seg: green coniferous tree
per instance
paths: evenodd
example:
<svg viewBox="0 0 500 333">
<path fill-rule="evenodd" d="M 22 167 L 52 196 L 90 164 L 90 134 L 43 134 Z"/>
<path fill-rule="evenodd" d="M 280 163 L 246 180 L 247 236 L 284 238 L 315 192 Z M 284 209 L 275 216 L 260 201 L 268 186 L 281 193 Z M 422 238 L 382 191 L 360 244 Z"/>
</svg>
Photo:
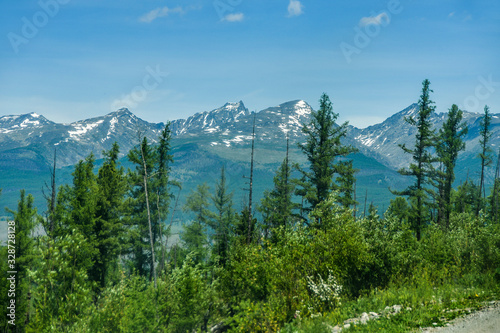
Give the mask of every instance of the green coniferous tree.
<svg viewBox="0 0 500 333">
<path fill-rule="evenodd" d="M 397 217 L 399 221 L 403 222 L 407 222 L 408 221 L 408 217 L 409 211 L 410 208 L 406 199 L 402 197 L 397 197 L 394 199 L 390 199 L 390 204 L 387 210 L 387 212 L 393 216 Z"/>
<path fill-rule="evenodd" d="M 38 218 L 36 209 L 34 206 L 34 199 L 30 193 L 27 197 L 24 190 L 21 190 L 17 211 L 8 210 L 13 216 L 13 223 L 7 223 L 15 232 L 7 234 L 7 245 L 8 249 L 15 248 L 12 252 L 8 250 L 8 254 L 13 254 L 15 263 L 8 262 L 8 271 L 13 271 L 17 272 L 15 275 L 15 314 L 16 312 L 15 326 L 16 330 L 24 331 L 26 322 L 29 322 L 31 313 L 30 308 L 31 288 L 28 270 L 31 269 L 34 261 L 34 247 L 35 243 L 33 234 Z M 3 306 L 8 306 L 4 303 Z"/>
<path fill-rule="evenodd" d="M 185 212 L 193 213 L 194 218 L 190 225 L 185 226 L 181 239 L 189 252 L 193 252 L 193 259 L 195 263 L 200 263 L 205 261 L 206 257 L 206 245 L 208 244 L 207 235 L 207 228 L 209 228 L 212 234 L 217 227 L 213 220 L 214 214 L 208 209 L 210 196 L 209 192 L 209 188 L 207 184 L 197 185 L 197 189 L 188 195 L 184 209 Z"/>
<path fill-rule="evenodd" d="M 156 235 L 158 235 L 160 240 L 161 246 L 160 269 L 161 271 L 165 267 L 166 253 L 166 245 L 165 243 L 168 238 L 170 232 L 170 228 L 166 228 L 165 222 L 168 216 L 170 203 L 172 196 L 170 190 L 170 186 L 175 186 L 180 187 L 179 183 L 170 179 L 170 174 L 171 166 L 174 160 L 171 151 L 171 137 L 170 122 L 168 122 L 160 134 L 159 143 L 157 150 L 157 161 L 152 184 L 152 193 L 154 205 L 153 232 L 156 242 Z"/>
<path fill-rule="evenodd" d="M 358 203 L 355 199 L 355 183 L 356 181 L 355 174 L 357 171 L 353 166 L 353 160 L 348 160 L 346 161 L 340 161 L 338 164 L 339 175 L 337 178 L 337 182 L 339 186 L 339 195 L 337 200 L 343 207 L 355 209 Z"/>
<path fill-rule="evenodd" d="M 303 125 L 302 130 L 306 137 L 306 143 L 299 143 L 299 146 L 306 156 L 310 164 L 309 171 L 301 170 L 305 181 L 301 183 L 303 189 L 302 194 L 309 205 L 305 210 L 308 211 L 315 208 L 317 204 L 327 199 L 330 193 L 334 190 L 343 190 L 335 182 L 334 174 L 342 175 L 345 171 L 338 162 L 337 158 L 345 156 L 356 151 L 354 147 L 343 145 L 340 140 L 346 135 L 348 122 L 339 125 L 335 124 L 339 114 L 333 112 L 332 104 L 327 94 L 323 94 L 320 99 L 320 107 L 318 111 L 311 114 L 311 121 L 307 124 Z"/>
<path fill-rule="evenodd" d="M 92 269 L 89 273 L 89 278 L 93 281 L 97 282 L 100 288 L 104 288 L 107 280 L 109 280 L 110 270 L 117 267 L 118 261 L 118 256 L 122 243 L 124 230 L 123 217 L 124 203 L 127 186 L 123 168 L 118 166 L 119 145 L 115 142 L 110 150 L 103 152 L 104 157 L 104 163 L 98 171 L 97 183 L 98 187 L 98 192 L 96 214 L 97 219 L 95 224 L 94 231 L 97 252 Z"/>
<path fill-rule="evenodd" d="M 80 267 L 86 267 L 88 274 L 97 260 L 98 252 L 98 247 L 96 234 L 97 212 L 99 192 L 96 175 L 94 173 L 94 166 L 95 158 L 92 152 L 86 159 L 78 162 L 73 173 L 73 182 L 72 186 L 66 186 L 61 188 L 58 195 L 58 204 L 56 208 L 56 216 L 58 227 L 56 228 L 53 237 L 62 237 L 68 234 L 72 234 L 75 229 L 85 237 L 85 241 L 80 246 L 80 250 L 79 263 L 74 263 Z"/>
<path fill-rule="evenodd" d="M 234 241 L 240 244 L 248 244 L 248 235 L 250 235 L 250 243 L 253 243 L 257 241 L 258 237 L 256 225 L 257 225 L 257 219 L 252 216 L 250 219 L 250 212 L 248 206 L 245 206 L 238 216 L 236 218 L 236 223 L 234 232 L 235 236 Z M 250 226 L 250 232 L 248 231 Z"/>
<path fill-rule="evenodd" d="M 293 211 L 298 209 L 299 205 L 293 202 L 293 195 L 295 191 L 295 184 L 291 178 L 291 167 L 289 162 L 288 139 L 287 140 L 287 149 L 286 156 L 273 179 L 274 186 L 273 190 L 264 192 L 264 197 L 261 201 L 260 211 L 263 215 L 264 221 L 265 234 L 266 238 L 270 236 L 271 240 L 274 242 L 278 241 L 279 235 L 275 232 L 278 227 L 286 228 L 290 228 L 299 217 Z"/>
<path fill-rule="evenodd" d="M 50 192 L 50 195 L 46 195 L 42 188 L 42 192 L 47 202 L 47 210 L 45 214 L 46 218 L 41 220 L 42 227 L 44 228 L 46 234 L 50 237 L 54 237 L 53 232 L 54 234 L 55 220 L 54 222 L 55 216 L 55 209 L 57 202 L 56 172 L 56 165 L 57 150 L 54 150 L 54 155 L 52 168 L 50 171 L 51 180 L 50 182 L 50 186 L 46 183 L 45 186 Z"/>
<path fill-rule="evenodd" d="M 449 225 L 449 220 L 452 208 L 451 205 L 451 198 L 452 186 L 455 179 L 454 169 L 457 161 L 459 152 L 465 149 L 465 143 L 462 138 L 467 134 L 468 130 L 466 124 L 462 122 L 463 116 L 463 112 L 459 110 L 457 105 L 453 104 L 448 113 L 446 121 L 440 130 L 437 138 L 436 151 L 441 166 L 436 172 L 438 193 L 437 197 L 438 209 L 438 223 L 447 228 Z"/>
<path fill-rule="evenodd" d="M 486 105 L 484 108 L 484 115 L 480 123 L 480 143 L 481 151 L 478 156 L 481 161 L 481 170 L 479 188 L 479 196 L 478 204 L 476 210 L 476 214 L 478 215 L 480 210 L 484 207 L 484 200 L 483 202 L 485 184 L 484 186 L 484 182 L 485 170 L 492 162 L 491 153 L 491 148 L 489 147 L 489 143 L 491 136 L 491 128 L 490 130 L 492 116 L 489 111 L 489 107 Z"/>
<path fill-rule="evenodd" d="M 130 187 L 130 197 L 126 205 L 130 207 L 131 221 L 129 240 L 131 248 L 131 268 L 141 275 L 145 276 L 149 276 L 150 280 L 154 278 L 155 262 L 154 258 L 155 231 L 151 226 L 153 219 L 151 212 L 154 207 L 151 203 L 154 196 L 153 186 L 148 186 L 149 176 L 154 174 L 157 151 L 150 145 L 146 137 L 142 137 L 141 141 L 138 146 L 129 151 L 128 158 L 136 167 L 134 171 L 129 171 L 128 175 Z"/>
<path fill-rule="evenodd" d="M 155 147 L 149 144 L 148 139 L 139 133 L 141 143 L 129 152 L 128 159 L 135 164 L 136 168 L 134 172 L 129 172 L 129 180 L 131 187 L 129 203 L 126 205 L 131 207 L 131 222 L 133 226 L 130 236 L 132 251 L 132 267 L 142 275 L 148 275 L 156 280 L 156 265 L 159 260 L 160 271 L 164 266 L 166 252 L 164 239 L 168 231 L 165 224 L 169 211 L 171 195 L 169 187 L 173 185 L 180 186 L 177 182 L 170 180 L 170 171 L 173 158 L 171 151 L 171 136 L 170 123 L 166 124 L 159 137 L 159 144 Z M 156 259 L 156 253 L 161 253 L 160 257 Z"/>
<path fill-rule="evenodd" d="M 429 87 L 431 83 L 427 79 L 422 82 L 422 93 L 418 105 L 418 114 L 415 118 L 406 116 L 405 121 L 409 124 L 417 128 L 415 146 L 412 150 L 404 145 L 400 145 L 404 152 L 412 155 L 413 163 L 410 164 L 409 170 L 404 168 L 398 171 L 402 175 L 415 177 L 415 183 L 402 191 L 391 191 L 393 194 L 406 196 L 410 196 L 411 208 L 410 221 L 416 234 L 417 240 L 420 240 L 422 228 L 429 219 L 429 208 L 431 205 L 428 198 L 430 190 L 426 187 L 429 183 L 429 178 L 433 173 L 432 163 L 435 161 L 431 154 L 431 149 L 434 145 L 434 134 L 430 117 L 435 108 L 434 103 L 430 98 L 431 89 Z"/>
<path fill-rule="evenodd" d="M 489 214 L 491 218 L 493 223 L 500 223 L 500 148 L 499 150 L 498 157 L 495 174 L 494 182 L 489 199 Z"/>
<path fill-rule="evenodd" d="M 496 178 L 494 181 L 494 184 L 491 190 L 491 193 L 489 199 L 489 206 L 490 210 L 489 211 L 492 222 L 496 223 L 500 223 L 500 179 Z"/>
<path fill-rule="evenodd" d="M 214 227 L 216 228 L 215 232 L 213 250 L 215 256 L 219 259 L 219 263 L 224 267 L 229 255 L 229 247 L 235 215 L 233 208 L 233 203 L 232 201 L 233 193 L 228 193 L 226 182 L 225 169 L 223 166 L 221 169 L 221 177 L 216 185 L 215 194 L 211 196 L 212 201 L 215 207 L 216 212 L 214 218 Z"/>
<path fill-rule="evenodd" d="M 84 235 L 91 238 L 94 234 L 93 231 L 95 227 L 96 219 L 96 213 L 98 193 L 97 178 L 93 171 L 94 169 L 95 158 L 93 154 L 91 154 L 84 160 L 78 162 L 73 173 L 73 185 L 71 189 L 70 200 L 71 211 L 70 214 L 70 224 L 75 227 Z M 88 239 L 92 241 L 94 239 Z"/>
<path fill-rule="evenodd" d="M 479 192 L 478 187 L 473 181 L 467 180 L 462 184 L 454 191 L 452 191 L 451 199 L 452 207 L 452 212 L 461 213 L 475 213 L 476 208 L 478 204 L 477 201 L 479 200 L 478 195 Z"/>
</svg>

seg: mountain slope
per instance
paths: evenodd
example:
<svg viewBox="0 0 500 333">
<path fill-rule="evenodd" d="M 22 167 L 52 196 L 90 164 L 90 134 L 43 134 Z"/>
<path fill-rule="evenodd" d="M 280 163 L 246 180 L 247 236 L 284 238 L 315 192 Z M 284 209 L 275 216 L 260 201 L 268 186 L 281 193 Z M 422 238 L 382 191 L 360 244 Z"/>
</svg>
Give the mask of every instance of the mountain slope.
<svg viewBox="0 0 500 333">
<path fill-rule="evenodd" d="M 175 163 L 173 171 L 176 178 L 190 185 L 217 178 L 222 164 L 227 166 L 235 180 L 235 189 L 241 190 L 245 185 L 242 176 L 248 173 L 252 127 L 255 117 L 256 149 L 256 172 L 262 176 L 262 187 L 268 189 L 271 185 L 274 172 L 283 159 L 286 148 L 286 138 L 290 138 L 290 159 L 305 166 L 307 161 L 296 144 L 304 140 L 301 124 L 308 123 L 313 108 L 302 100 L 295 100 L 256 112 L 250 112 L 242 102 L 228 103 L 217 109 L 198 113 L 186 119 L 175 120 L 171 122 Z M 42 184 L 25 173 L 36 172 L 43 181 L 48 181 L 48 171 L 57 148 L 57 167 L 70 167 L 93 152 L 97 158 L 102 157 L 102 151 L 110 148 L 113 142 L 118 142 L 123 156 L 138 142 L 137 131 L 146 136 L 155 143 L 165 123 L 149 123 L 137 117 L 125 108 L 109 114 L 68 124 L 58 124 L 34 113 L 17 116 L 0 116 L 0 180 L 5 194 L 0 200 L 6 199 L 15 202 L 8 194 L 26 186 L 39 193 Z M 368 187 L 372 193 L 380 193 L 380 202 L 386 202 L 391 197 L 386 187 L 401 188 L 412 179 L 398 175 L 396 170 L 409 165 L 412 157 L 404 153 L 398 145 L 405 144 L 412 148 L 415 138 L 415 129 L 407 124 L 403 118 L 417 115 L 417 105 L 413 104 L 378 124 L 361 129 L 350 126 L 344 143 L 354 145 L 360 152 L 351 156 L 358 170 L 358 191 L 363 195 Z M 469 133 L 466 138 L 466 151 L 460 154 L 457 170 L 457 181 L 463 181 L 467 175 L 476 180 L 479 163 L 476 157 L 479 150 L 479 130 L 481 114 L 464 112 L 464 117 L 469 127 Z M 500 116 L 493 114 L 491 146 L 496 150 L 500 145 Z M 440 128 L 445 119 L 445 114 L 432 114 L 431 120 L 435 129 Z M 491 182 L 493 171 L 491 167 L 487 174 L 487 182 Z M 63 181 L 71 178 L 68 172 Z"/>
<path fill-rule="evenodd" d="M 296 143 L 303 140 L 302 123 L 307 123 L 313 109 L 305 101 L 297 100 L 271 107 L 256 113 L 248 110 L 242 102 L 226 104 L 220 108 L 196 114 L 186 119 L 172 121 L 174 159 L 173 176 L 183 182 L 184 194 L 200 183 L 206 181 L 213 184 L 218 177 L 222 166 L 226 166 L 228 179 L 236 194 L 237 201 L 244 201 L 245 192 L 241 189 L 247 186 L 243 177 L 249 175 L 249 162 L 254 116 L 256 123 L 255 180 L 254 184 L 257 197 L 270 187 L 275 172 L 285 155 L 287 134 L 290 139 L 290 160 L 302 164 L 307 162 Z M 37 115 L 11 116 L 0 117 L 0 168 L 7 179 L 0 178 L 4 192 L 0 200 L 7 200 L 12 207 L 17 199 L 17 190 L 25 187 L 38 198 L 39 207 L 43 208 L 43 200 L 40 192 L 44 182 L 49 180 L 49 169 L 55 149 L 57 149 L 57 164 L 61 171 L 61 178 L 58 183 L 71 181 L 71 166 L 92 152 L 100 159 L 102 150 L 110 148 L 112 143 L 118 141 L 123 156 L 137 143 L 137 130 L 141 130 L 153 143 L 163 128 L 164 123 L 154 124 L 143 121 L 124 108 L 106 115 L 69 124 L 57 124 Z M 359 186 L 362 190 L 364 185 L 380 190 L 382 198 L 388 186 L 393 185 L 398 176 L 395 172 L 368 156 L 357 154 L 353 156 L 355 166 L 360 170 L 358 176 L 362 181 Z M 121 160 L 127 166 L 126 157 Z M 18 174 L 20 179 L 12 181 Z"/>
<path fill-rule="evenodd" d="M 369 156 L 373 157 L 378 161 L 395 170 L 407 167 L 411 162 L 411 155 L 405 154 L 399 146 L 403 144 L 410 148 L 414 146 L 415 140 L 416 128 L 410 125 L 405 121 L 405 117 L 415 117 L 418 112 L 418 104 L 412 104 L 412 105 L 388 118 L 384 122 L 368 127 L 364 129 L 350 128 L 349 135 L 356 143 L 355 145 L 364 153 Z M 479 164 L 477 157 L 480 150 L 479 141 L 480 137 L 479 133 L 482 114 L 464 111 L 463 115 L 464 121 L 469 129 L 468 134 L 464 138 L 466 145 L 465 150 L 460 153 L 456 171 L 458 181 L 466 179 L 468 173 L 474 180 L 477 175 Z M 492 114 L 492 122 L 490 127 L 492 134 L 490 143 L 493 150 L 493 158 L 497 155 L 500 144 L 500 114 Z M 430 118 L 434 129 L 437 133 L 446 120 L 446 113 L 433 113 Z M 487 176 L 488 182 L 492 182 L 494 168 L 487 169 Z"/>
</svg>

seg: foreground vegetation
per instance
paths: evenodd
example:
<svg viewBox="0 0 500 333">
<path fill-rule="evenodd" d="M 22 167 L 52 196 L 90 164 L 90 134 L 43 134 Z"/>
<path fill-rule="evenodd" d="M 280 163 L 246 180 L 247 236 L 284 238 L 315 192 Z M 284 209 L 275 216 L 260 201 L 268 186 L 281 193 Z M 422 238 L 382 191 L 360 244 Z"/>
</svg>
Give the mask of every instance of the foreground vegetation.
<svg viewBox="0 0 500 333">
<path fill-rule="evenodd" d="M 425 80 L 417 117 L 408 121 L 419 130 L 414 149 L 403 148 L 416 162 L 400 172 L 415 179 L 415 184 L 400 192 L 382 217 L 372 205 L 361 215 L 354 197 L 355 171 L 346 156 L 356 149 L 341 144 L 347 124 L 337 126 L 329 97 L 322 95 L 319 111 L 313 113 L 311 123 L 304 125 L 305 142 L 299 144 L 309 162 L 307 169 L 292 164 L 286 156 L 275 177 L 273 185 L 257 208 L 263 218 L 255 219 L 250 184 L 249 201 L 239 213 L 233 207 L 232 194 L 227 191 L 224 168 L 213 190 L 204 183 L 187 197 L 184 209 L 193 219 L 183 227 L 180 244 L 168 245 L 178 197 L 173 195 L 182 185 L 169 178 L 174 157 L 170 153 L 170 133 L 168 124 L 155 145 L 139 134 L 137 147 L 127 154 L 135 169 L 126 172 L 118 163 L 119 148 L 116 144 L 106 153 L 102 166 L 95 172 L 93 155 L 75 166 L 72 184 L 57 188 L 53 177 L 46 196 L 48 209 L 44 216 L 39 216 L 33 206 L 33 198 L 22 190 L 17 211 L 11 211 L 16 244 L 0 248 L 2 259 L 15 252 L 15 326 L 10 323 L 3 307 L 0 322 L 2 329 L 23 332 L 249 332 L 329 332 L 336 326 L 343 327 L 348 319 L 360 318 L 368 311 L 373 317 L 363 325 L 356 319 L 350 321 L 349 331 L 408 331 L 422 326 L 443 325 L 446 320 L 498 298 L 500 275 L 499 179 L 489 196 L 485 197 L 483 173 L 478 186 L 469 180 L 456 189 L 452 188 L 454 163 L 463 146 L 460 139 L 466 132 L 461 123 L 461 111 L 453 105 L 442 130 L 435 134 L 426 124 L 431 108 L 429 83 Z M 483 169 L 492 162 L 488 145 L 488 113 L 486 109 L 479 160 Z M 0 283 L 0 304 L 9 304 L 10 282 L 4 277 Z M 0 272 L 12 271 L 7 260 L 1 260 Z M 33 234 L 38 225 L 44 229 L 44 235 Z"/>
</svg>

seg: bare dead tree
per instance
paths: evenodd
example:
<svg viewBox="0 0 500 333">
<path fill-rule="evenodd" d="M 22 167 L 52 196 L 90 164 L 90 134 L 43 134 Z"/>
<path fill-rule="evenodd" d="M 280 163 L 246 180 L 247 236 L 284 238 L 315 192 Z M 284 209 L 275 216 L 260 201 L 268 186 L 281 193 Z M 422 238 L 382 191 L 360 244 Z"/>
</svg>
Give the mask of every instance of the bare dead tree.
<svg viewBox="0 0 500 333">
<path fill-rule="evenodd" d="M 247 240 L 247 244 L 250 244 L 251 240 L 252 226 L 252 200 L 253 182 L 253 178 L 254 156 L 254 151 L 255 133 L 255 129 L 256 113 L 254 113 L 253 125 L 252 136 L 251 162 L 250 170 L 249 187 L 249 214 L 248 227 Z"/>
</svg>

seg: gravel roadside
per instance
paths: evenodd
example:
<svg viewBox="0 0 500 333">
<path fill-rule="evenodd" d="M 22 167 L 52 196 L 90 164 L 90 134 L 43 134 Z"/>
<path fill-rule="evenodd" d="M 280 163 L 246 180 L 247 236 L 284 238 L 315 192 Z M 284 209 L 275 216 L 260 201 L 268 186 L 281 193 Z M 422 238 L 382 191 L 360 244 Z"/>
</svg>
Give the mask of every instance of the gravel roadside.
<svg viewBox="0 0 500 333">
<path fill-rule="evenodd" d="M 500 302 L 498 301 L 488 303 L 487 307 L 463 317 L 457 318 L 449 323 L 449 327 L 424 328 L 419 332 L 432 333 L 430 332 L 451 333 L 500 333 Z"/>
</svg>

